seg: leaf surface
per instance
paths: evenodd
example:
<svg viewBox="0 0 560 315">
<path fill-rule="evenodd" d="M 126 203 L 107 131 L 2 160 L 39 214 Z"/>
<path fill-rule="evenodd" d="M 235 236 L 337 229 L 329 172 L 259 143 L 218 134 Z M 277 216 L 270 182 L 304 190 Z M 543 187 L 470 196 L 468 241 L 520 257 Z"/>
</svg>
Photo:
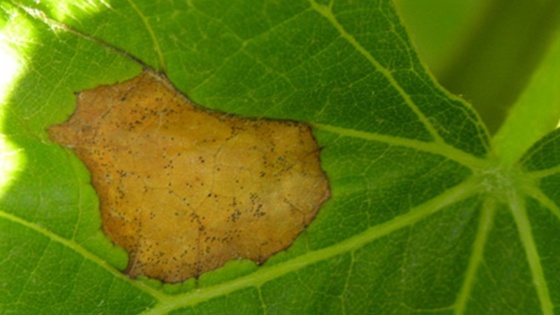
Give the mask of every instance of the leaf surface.
<svg viewBox="0 0 560 315">
<path fill-rule="evenodd" d="M 554 131 L 529 149 L 517 163 L 494 153 L 484 126 L 469 105 L 441 89 L 422 68 L 390 1 L 188 1 L 41 2 L 16 0 L 2 3 L 3 51 L 12 52 L 16 63 L 13 80 L 5 88 L 1 115 L 2 155 L 8 157 L 0 203 L 0 291 L 0 309 L 18 313 L 46 313 L 183 314 L 230 313 L 476 314 L 487 313 L 554 314 L 560 304 L 560 197 L 559 193 L 560 133 Z M 311 124 L 321 147 L 322 166 L 330 182 L 332 196 L 309 227 L 298 238 L 293 246 L 259 266 L 239 260 L 179 285 L 164 285 L 149 279 L 130 279 L 120 272 L 126 267 L 126 253 L 109 242 L 100 229 L 99 204 L 85 167 L 72 152 L 51 142 L 45 129 L 66 120 L 75 108 L 74 92 L 129 79 L 137 75 L 145 64 L 165 73 L 178 89 L 200 106 L 244 116 L 299 120 Z"/>
</svg>

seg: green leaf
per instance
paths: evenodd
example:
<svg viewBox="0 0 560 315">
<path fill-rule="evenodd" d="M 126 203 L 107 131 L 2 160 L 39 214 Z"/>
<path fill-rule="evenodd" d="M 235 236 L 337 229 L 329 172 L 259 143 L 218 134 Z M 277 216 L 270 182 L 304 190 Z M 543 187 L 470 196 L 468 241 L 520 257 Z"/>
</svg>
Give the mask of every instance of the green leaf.
<svg viewBox="0 0 560 315">
<path fill-rule="evenodd" d="M 549 121 L 534 133 L 530 123 L 534 116 L 513 114 L 492 144 L 479 117 L 468 104 L 440 88 L 422 67 L 390 1 L 157 1 L 12 1 L 0 3 L 2 78 L 0 117 L 0 310 L 5 313 L 102 314 L 258 314 L 262 313 L 331 314 L 551 314 L 560 313 L 560 134 Z M 163 284 L 151 279 L 130 279 L 121 272 L 126 266 L 126 252 L 114 246 L 102 233 L 97 198 L 86 169 L 72 152 L 49 141 L 46 127 L 65 121 L 75 108 L 75 92 L 132 78 L 146 65 L 165 73 L 178 88 L 201 106 L 239 115 L 298 120 L 311 124 L 322 149 L 322 165 L 330 181 L 332 196 L 316 218 L 289 249 L 276 255 L 259 267 L 249 261 L 234 261 L 219 269 L 178 285 Z M 559 120 L 556 96 L 545 98 L 558 88 L 547 81 L 558 76 L 558 67 L 552 68 L 558 48 L 553 48 L 534 77 L 534 82 L 514 110 L 533 112 L 525 104 L 538 103 L 547 120 Z M 523 130 L 532 132 L 520 145 L 509 146 Z"/>
</svg>

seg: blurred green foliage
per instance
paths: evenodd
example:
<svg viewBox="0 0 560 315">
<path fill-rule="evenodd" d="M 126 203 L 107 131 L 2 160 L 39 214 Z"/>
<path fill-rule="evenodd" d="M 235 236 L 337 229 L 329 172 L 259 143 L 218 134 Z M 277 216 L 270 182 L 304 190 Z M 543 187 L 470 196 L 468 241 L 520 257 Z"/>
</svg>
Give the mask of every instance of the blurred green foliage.
<svg viewBox="0 0 560 315">
<path fill-rule="evenodd" d="M 509 108 L 516 100 L 526 85 L 546 50 L 560 20 L 560 0 L 521 0 L 517 1 L 499 0 L 486 1 L 478 0 L 395 0 L 404 21 L 407 26 L 422 60 L 426 63 L 441 84 L 452 92 L 461 96 L 473 104 L 487 125 L 490 132 L 495 133 L 505 119 Z"/>
</svg>

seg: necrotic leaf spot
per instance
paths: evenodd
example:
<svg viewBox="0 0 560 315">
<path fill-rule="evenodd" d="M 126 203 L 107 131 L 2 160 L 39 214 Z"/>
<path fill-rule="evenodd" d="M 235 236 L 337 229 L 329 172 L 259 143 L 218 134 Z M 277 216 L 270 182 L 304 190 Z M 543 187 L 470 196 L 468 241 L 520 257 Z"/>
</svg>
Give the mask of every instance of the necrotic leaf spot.
<svg viewBox="0 0 560 315">
<path fill-rule="evenodd" d="M 125 248 L 129 254 L 127 273 L 131 276 L 143 275 L 169 282 L 178 282 L 216 268 L 233 259 L 246 258 L 261 263 L 273 254 L 288 247 L 315 216 L 320 206 L 329 196 L 328 183 L 320 166 L 318 147 L 309 127 L 301 123 L 263 119 L 249 119 L 205 110 L 193 105 L 173 88 L 166 79 L 147 69 L 140 76 L 126 82 L 79 92 L 77 110 L 66 123 L 49 128 L 49 133 L 54 141 L 72 149 L 91 172 L 92 183 L 99 197 L 103 229 L 113 242 Z"/>
</svg>

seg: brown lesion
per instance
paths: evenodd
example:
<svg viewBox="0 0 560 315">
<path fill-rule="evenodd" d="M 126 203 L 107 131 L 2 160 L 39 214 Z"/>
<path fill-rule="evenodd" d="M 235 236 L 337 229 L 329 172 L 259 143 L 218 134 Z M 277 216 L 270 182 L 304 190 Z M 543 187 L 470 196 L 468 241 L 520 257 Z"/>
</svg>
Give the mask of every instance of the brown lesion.
<svg viewBox="0 0 560 315">
<path fill-rule="evenodd" d="M 129 265 L 126 271 L 130 276 L 144 275 L 168 282 L 178 282 L 216 268 L 233 259 L 246 258 L 261 263 L 277 252 L 286 249 L 315 216 L 321 204 L 329 198 L 328 182 L 320 166 L 319 149 L 309 127 L 302 123 L 238 117 L 205 110 L 193 105 L 175 90 L 166 79 L 147 69 L 140 76 L 125 82 L 78 93 L 78 108 L 68 122 L 49 128 L 52 140 L 72 149 L 90 170 L 93 185 L 99 196 L 104 232 L 117 244 L 129 252 Z"/>
</svg>

